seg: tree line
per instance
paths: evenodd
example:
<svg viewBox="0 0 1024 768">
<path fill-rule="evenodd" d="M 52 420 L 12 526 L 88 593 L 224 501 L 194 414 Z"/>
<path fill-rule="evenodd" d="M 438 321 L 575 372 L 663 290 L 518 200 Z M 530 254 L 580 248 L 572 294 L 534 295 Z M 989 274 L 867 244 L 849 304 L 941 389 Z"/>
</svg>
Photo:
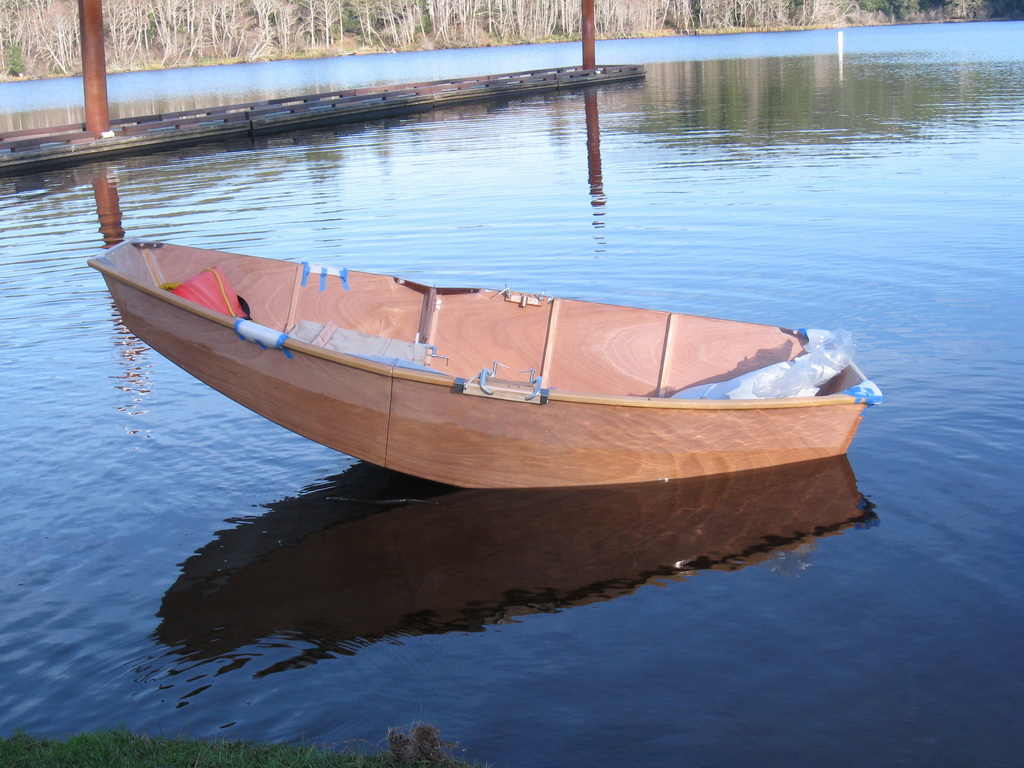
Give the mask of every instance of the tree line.
<svg viewBox="0 0 1024 768">
<path fill-rule="evenodd" d="M 581 0 L 103 0 L 107 65 L 110 72 L 185 66 L 213 62 L 330 56 L 346 53 L 478 46 L 579 39 Z M 1023 0 L 595 0 L 598 35 L 604 38 L 641 37 L 711 31 L 820 27 L 905 21 L 1024 17 Z M 72 75 L 80 72 L 78 0 L 0 0 L 0 73 L 7 77 L 39 77 Z"/>
</svg>

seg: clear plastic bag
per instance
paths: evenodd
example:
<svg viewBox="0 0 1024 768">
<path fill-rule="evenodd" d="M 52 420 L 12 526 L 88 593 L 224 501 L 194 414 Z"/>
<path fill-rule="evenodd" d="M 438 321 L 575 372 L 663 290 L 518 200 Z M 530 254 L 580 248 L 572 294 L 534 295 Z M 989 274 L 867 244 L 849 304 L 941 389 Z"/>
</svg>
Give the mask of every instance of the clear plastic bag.
<svg viewBox="0 0 1024 768">
<path fill-rule="evenodd" d="M 780 364 L 776 370 L 757 377 L 752 387 L 753 396 L 759 398 L 773 398 L 803 396 L 813 396 L 821 386 L 847 367 L 852 361 L 855 348 L 850 333 L 842 329 L 831 331 L 807 331 L 808 341 L 805 345 L 806 353 L 787 363 Z"/>
<path fill-rule="evenodd" d="M 677 392 L 673 397 L 696 399 L 737 399 L 803 397 L 815 395 L 821 386 L 843 370 L 852 362 L 855 349 L 851 334 L 843 329 L 833 331 L 817 330 L 806 330 L 808 340 L 804 347 L 806 352 L 791 361 L 777 363 L 722 382 L 692 387 Z"/>
</svg>

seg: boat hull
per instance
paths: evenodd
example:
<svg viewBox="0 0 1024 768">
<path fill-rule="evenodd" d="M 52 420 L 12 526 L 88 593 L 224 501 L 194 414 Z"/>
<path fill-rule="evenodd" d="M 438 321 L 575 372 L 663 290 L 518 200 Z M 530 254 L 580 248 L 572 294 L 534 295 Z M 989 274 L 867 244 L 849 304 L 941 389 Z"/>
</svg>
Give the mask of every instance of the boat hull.
<svg viewBox="0 0 1024 768">
<path fill-rule="evenodd" d="M 546 405 L 533 407 L 514 402 L 467 398 L 440 387 L 425 388 L 414 382 L 395 380 L 393 389 L 387 465 L 402 472 L 467 487 L 544 487 L 630 483 L 702 476 L 794 463 L 845 453 L 860 421 L 863 406 L 855 404 L 837 407 L 718 409 L 657 407 L 662 404 L 648 399 L 649 407 L 631 404 L 590 403 L 552 397 Z"/>
</svg>

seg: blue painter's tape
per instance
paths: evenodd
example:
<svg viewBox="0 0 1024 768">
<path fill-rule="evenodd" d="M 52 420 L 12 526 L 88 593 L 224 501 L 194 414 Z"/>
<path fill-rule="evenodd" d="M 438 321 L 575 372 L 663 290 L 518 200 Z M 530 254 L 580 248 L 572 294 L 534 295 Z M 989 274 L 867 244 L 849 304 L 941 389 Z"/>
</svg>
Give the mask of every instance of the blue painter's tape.
<svg viewBox="0 0 1024 768">
<path fill-rule="evenodd" d="M 320 278 L 319 283 L 319 290 L 322 292 L 326 290 L 328 276 L 333 275 L 338 275 L 345 290 L 349 290 L 348 276 L 348 272 L 347 268 L 342 268 L 326 266 L 307 262 L 301 262 L 303 269 L 301 283 L 301 287 L 307 287 L 309 275 L 314 272 L 318 273 Z"/>
<path fill-rule="evenodd" d="M 284 343 L 289 339 L 288 335 L 246 319 L 238 318 L 234 324 L 234 329 L 240 339 L 256 343 L 264 350 L 270 348 L 281 349 L 288 358 L 292 358 L 291 352 L 283 347 Z"/>
<path fill-rule="evenodd" d="M 882 404 L 884 397 L 879 387 L 870 380 L 864 380 L 860 384 L 843 391 L 842 394 L 850 395 L 859 403 L 864 403 L 870 406 Z"/>
</svg>

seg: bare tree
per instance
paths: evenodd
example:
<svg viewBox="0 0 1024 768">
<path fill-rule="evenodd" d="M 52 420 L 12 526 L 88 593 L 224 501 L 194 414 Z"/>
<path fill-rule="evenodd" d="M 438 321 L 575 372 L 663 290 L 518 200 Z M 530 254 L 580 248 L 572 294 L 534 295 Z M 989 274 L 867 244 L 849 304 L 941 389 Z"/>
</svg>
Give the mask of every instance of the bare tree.
<svg viewBox="0 0 1024 768">
<path fill-rule="evenodd" d="M 35 0 L 25 5 L 25 16 L 20 30 L 25 46 L 31 50 L 46 72 L 52 74 L 66 74 L 79 70 L 80 53 L 78 11 L 77 5 L 69 0 Z"/>
<path fill-rule="evenodd" d="M 343 0 L 307 0 L 300 8 L 300 17 L 305 17 L 305 32 L 311 48 L 330 48 L 335 37 L 340 38 L 343 33 L 342 25 L 345 6 Z"/>
<path fill-rule="evenodd" d="M 947 4 L 947 10 L 953 18 L 964 19 L 969 19 L 976 18 L 981 15 L 985 4 L 984 0 L 950 0 Z"/>
<path fill-rule="evenodd" d="M 840 24 L 849 16 L 854 13 L 856 6 L 855 0 L 803 0 L 799 15 L 795 18 L 797 23 L 809 26 L 832 26 Z M 973 0 L 965 0 L 966 3 Z"/>
<path fill-rule="evenodd" d="M 127 70 L 141 62 L 149 60 L 149 10 L 146 5 L 135 0 L 105 0 L 103 7 L 107 42 L 106 44 L 107 64 L 113 69 Z"/>
<path fill-rule="evenodd" d="M 603 35 L 610 37 L 628 37 L 654 33 L 664 28 L 669 4 L 664 0 L 633 0 L 633 2 L 621 2 L 617 0 L 596 0 L 595 10 Z"/>
</svg>

